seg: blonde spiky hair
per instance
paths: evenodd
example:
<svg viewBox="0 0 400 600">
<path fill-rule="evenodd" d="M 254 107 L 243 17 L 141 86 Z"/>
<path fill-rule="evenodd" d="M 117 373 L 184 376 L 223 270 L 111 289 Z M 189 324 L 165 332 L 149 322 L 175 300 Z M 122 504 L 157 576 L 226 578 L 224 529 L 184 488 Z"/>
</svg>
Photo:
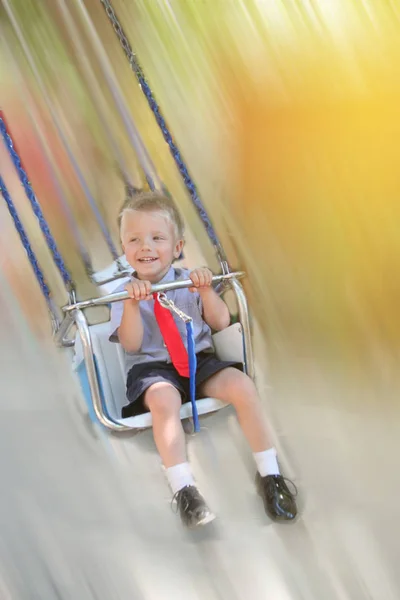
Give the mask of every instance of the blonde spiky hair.
<svg viewBox="0 0 400 600">
<path fill-rule="evenodd" d="M 180 214 L 172 200 L 160 192 L 139 192 L 126 200 L 119 215 L 119 227 L 121 231 L 124 215 L 128 212 L 158 212 L 164 215 L 172 224 L 174 226 L 177 239 L 183 239 L 184 235 L 184 223 Z"/>
</svg>

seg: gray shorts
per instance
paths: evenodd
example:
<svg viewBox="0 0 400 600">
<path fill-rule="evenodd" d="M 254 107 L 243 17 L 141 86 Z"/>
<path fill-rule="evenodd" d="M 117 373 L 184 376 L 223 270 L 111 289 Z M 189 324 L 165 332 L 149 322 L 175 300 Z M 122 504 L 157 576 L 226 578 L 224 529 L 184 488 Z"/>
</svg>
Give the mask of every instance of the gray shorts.
<svg viewBox="0 0 400 600">
<path fill-rule="evenodd" d="M 126 418 L 149 412 L 144 403 L 145 392 L 151 385 L 161 382 L 167 382 L 174 386 L 181 394 L 182 403 L 190 402 L 189 378 L 181 376 L 176 370 L 173 364 L 164 362 L 154 362 L 146 363 L 135 365 L 130 369 L 127 379 L 127 397 L 129 401 L 128 405 L 122 408 L 122 418 Z M 204 352 L 198 352 L 197 357 L 196 384 L 196 399 L 200 399 L 199 388 L 209 377 L 222 370 L 229 367 L 233 367 L 243 371 L 243 367 L 242 363 L 219 360 L 214 353 Z"/>
</svg>

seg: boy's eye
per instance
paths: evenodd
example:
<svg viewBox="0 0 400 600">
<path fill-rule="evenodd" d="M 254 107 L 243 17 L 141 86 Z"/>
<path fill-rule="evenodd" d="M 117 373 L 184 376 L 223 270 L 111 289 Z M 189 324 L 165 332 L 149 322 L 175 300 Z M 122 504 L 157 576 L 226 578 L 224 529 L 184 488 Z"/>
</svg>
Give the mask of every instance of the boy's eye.
<svg viewBox="0 0 400 600">
<path fill-rule="evenodd" d="M 135 242 L 138 241 L 138 238 L 131 238 L 130 240 L 131 242 Z"/>
<path fill-rule="evenodd" d="M 161 236 L 154 236 L 154 240 L 159 241 L 157 240 L 162 240 L 165 239 Z"/>
</svg>

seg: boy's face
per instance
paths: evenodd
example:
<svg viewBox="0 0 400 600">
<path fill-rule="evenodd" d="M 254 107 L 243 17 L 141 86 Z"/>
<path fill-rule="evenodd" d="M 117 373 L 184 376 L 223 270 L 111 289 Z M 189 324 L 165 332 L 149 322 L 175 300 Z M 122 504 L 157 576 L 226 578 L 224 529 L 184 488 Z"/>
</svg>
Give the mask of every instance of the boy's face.
<svg viewBox="0 0 400 600">
<path fill-rule="evenodd" d="M 131 212 L 127 211 L 124 215 L 121 228 L 121 239 L 126 258 L 136 272 L 136 276 L 140 279 L 156 283 L 162 279 L 169 269 L 174 259 L 179 258 L 183 245 L 183 240 L 176 240 L 174 225 L 162 213 L 145 211 Z"/>
</svg>

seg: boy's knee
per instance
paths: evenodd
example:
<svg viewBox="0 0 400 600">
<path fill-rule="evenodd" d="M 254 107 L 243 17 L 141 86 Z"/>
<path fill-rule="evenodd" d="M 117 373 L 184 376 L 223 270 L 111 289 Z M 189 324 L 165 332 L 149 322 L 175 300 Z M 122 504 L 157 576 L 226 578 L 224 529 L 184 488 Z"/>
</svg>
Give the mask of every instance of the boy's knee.
<svg viewBox="0 0 400 600">
<path fill-rule="evenodd" d="M 226 383 L 226 389 L 225 393 L 227 397 L 227 401 L 233 404 L 251 402 L 257 399 L 257 391 L 254 383 L 252 379 L 244 373 L 232 368 L 232 371 L 229 375 L 228 381 Z"/>
<path fill-rule="evenodd" d="M 243 372 L 238 370 L 239 369 L 232 368 L 229 373 L 229 387 L 234 390 L 242 392 L 246 392 L 251 393 L 256 389 L 253 381 L 248 375 Z"/>
<path fill-rule="evenodd" d="M 179 412 L 181 405 L 181 397 L 179 391 L 172 385 L 166 382 L 160 382 L 154 384 L 147 389 L 145 393 L 144 402 L 150 412 L 164 415 L 168 415 L 172 413 Z"/>
</svg>

